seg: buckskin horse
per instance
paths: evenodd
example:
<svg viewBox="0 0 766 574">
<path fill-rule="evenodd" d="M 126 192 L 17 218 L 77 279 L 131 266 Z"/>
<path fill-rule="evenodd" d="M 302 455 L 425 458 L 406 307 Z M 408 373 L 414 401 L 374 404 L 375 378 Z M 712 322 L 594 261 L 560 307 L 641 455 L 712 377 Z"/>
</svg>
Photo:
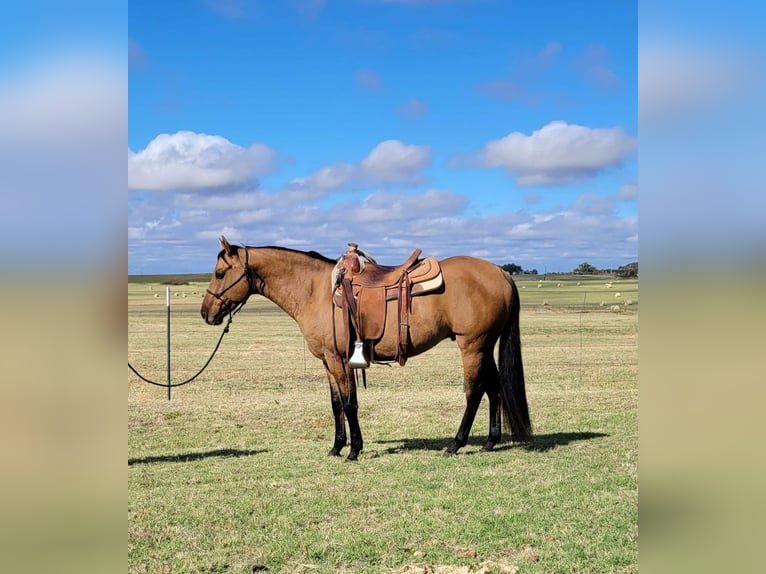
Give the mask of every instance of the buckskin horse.
<svg viewBox="0 0 766 574">
<path fill-rule="evenodd" d="M 403 346 L 408 357 L 427 351 L 446 338 L 455 340 L 462 356 L 466 406 L 456 437 L 443 454 L 453 455 L 466 444 L 480 403 L 485 392 L 489 400 L 489 436 L 481 450 L 490 452 L 501 439 L 501 417 L 510 431 L 511 441 L 529 442 L 532 433 L 526 396 L 519 328 L 519 294 L 512 277 L 497 265 L 474 257 L 456 256 L 438 261 L 443 278 L 438 291 L 409 297 L 406 340 L 402 346 L 398 313 L 392 311 L 385 315 L 383 335 L 374 342 L 375 361 L 393 361 Z M 351 447 L 346 460 L 354 462 L 364 447 L 359 422 L 355 371 L 349 367 L 350 348 L 339 341 L 350 340 L 353 328 L 343 317 L 343 310 L 333 302 L 333 277 L 337 262 L 312 251 L 306 252 L 280 247 L 252 247 L 231 245 L 221 236 L 221 246 L 210 283 L 201 306 L 201 316 L 209 325 L 219 325 L 240 308 L 253 293 L 271 300 L 297 322 L 311 354 L 322 361 L 329 381 L 336 435 L 329 456 L 339 456 L 347 443 L 346 421 L 349 429 Z M 499 338 L 499 370 L 493 351 Z M 393 275 L 397 268 L 380 266 L 387 275 Z M 389 301 L 383 305 L 397 306 L 397 301 Z"/>
</svg>

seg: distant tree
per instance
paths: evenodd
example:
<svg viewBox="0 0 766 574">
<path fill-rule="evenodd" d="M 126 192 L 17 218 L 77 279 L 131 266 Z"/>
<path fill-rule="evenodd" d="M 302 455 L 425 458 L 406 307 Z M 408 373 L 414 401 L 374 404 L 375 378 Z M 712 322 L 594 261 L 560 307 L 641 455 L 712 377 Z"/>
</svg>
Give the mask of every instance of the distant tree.
<svg viewBox="0 0 766 574">
<path fill-rule="evenodd" d="M 583 262 L 576 268 L 573 271 L 574 274 L 595 274 L 599 271 L 597 268 L 586 262 Z"/>
<path fill-rule="evenodd" d="M 523 272 L 522 266 L 512 263 L 508 263 L 501 266 L 502 269 L 513 275 L 519 274 Z"/>
<path fill-rule="evenodd" d="M 524 274 L 534 275 L 538 275 L 538 271 L 537 269 L 534 269 L 530 270 L 526 270 L 525 269 Z"/>
<path fill-rule="evenodd" d="M 617 270 L 616 274 L 620 277 L 629 278 L 638 277 L 638 262 L 633 262 L 623 266 L 620 266 Z"/>
</svg>

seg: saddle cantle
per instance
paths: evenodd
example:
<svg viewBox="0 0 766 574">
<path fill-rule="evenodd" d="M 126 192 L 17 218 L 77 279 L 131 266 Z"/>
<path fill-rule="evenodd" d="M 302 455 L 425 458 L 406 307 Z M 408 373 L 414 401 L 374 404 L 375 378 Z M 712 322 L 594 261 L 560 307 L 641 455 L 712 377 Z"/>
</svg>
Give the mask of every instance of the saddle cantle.
<svg viewBox="0 0 766 574">
<path fill-rule="evenodd" d="M 434 256 L 419 260 L 421 249 L 415 249 L 405 262 L 397 266 L 380 265 L 354 243 L 349 243 L 349 248 L 339 259 L 333 271 L 333 303 L 343 310 L 343 316 L 347 323 L 348 340 L 346 340 L 349 363 L 353 368 L 365 368 L 369 363 L 375 343 L 383 337 L 389 305 L 396 301 L 398 320 L 396 361 L 403 366 L 407 359 L 407 349 L 409 341 L 409 315 L 411 308 L 411 297 L 438 290 L 443 284 L 440 265 Z M 359 348 L 369 351 L 364 357 L 359 357 Z M 351 351 L 352 343 L 357 349 L 352 358 Z"/>
</svg>

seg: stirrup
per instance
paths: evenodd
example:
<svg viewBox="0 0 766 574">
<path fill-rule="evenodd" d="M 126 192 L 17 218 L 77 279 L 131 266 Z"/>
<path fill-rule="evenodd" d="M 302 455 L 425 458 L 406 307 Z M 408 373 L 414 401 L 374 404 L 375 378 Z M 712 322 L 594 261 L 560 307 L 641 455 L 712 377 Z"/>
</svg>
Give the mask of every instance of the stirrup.
<svg viewBox="0 0 766 574">
<path fill-rule="evenodd" d="M 354 350 L 352 355 L 349 361 L 349 367 L 357 369 L 365 369 L 369 367 L 369 362 L 364 355 L 363 342 L 356 342 L 354 345 Z"/>
</svg>

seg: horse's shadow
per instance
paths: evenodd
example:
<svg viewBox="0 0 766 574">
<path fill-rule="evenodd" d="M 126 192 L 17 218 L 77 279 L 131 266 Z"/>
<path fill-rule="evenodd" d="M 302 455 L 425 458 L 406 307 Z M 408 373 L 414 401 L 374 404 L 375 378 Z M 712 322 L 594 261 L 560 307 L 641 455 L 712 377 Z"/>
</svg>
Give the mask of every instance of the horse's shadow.
<svg viewBox="0 0 766 574">
<path fill-rule="evenodd" d="M 210 451 L 190 453 L 167 455 L 161 455 L 131 458 L 128 459 L 128 465 L 160 463 L 165 462 L 186 462 L 199 460 L 214 457 L 227 457 L 238 458 L 244 456 L 250 456 L 265 452 L 267 452 L 267 449 L 253 450 L 227 449 L 218 449 Z"/>
<path fill-rule="evenodd" d="M 593 432 L 560 432 L 535 435 L 529 443 L 513 443 L 506 441 L 498 444 L 494 447 L 495 451 L 507 450 L 513 448 L 520 448 L 528 451 L 543 452 L 551 450 L 560 446 L 565 446 L 576 441 L 590 440 L 609 436 L 605 433 Z M 378 440 L 377 443 L 396 445 L 386 448 L 385 453 L 392 454 L 413 450 L 432 450 L 441 451 L 453 444 L 454 437 L 444 438 L 410 438 L 386 440 Z M 467 446 L 483 446 L 486 438 L 477 436 L 471 436 L 468 441 Z M 472 454 L 478 451 L 468 450 L 464 454 Z"/>
</svg>

